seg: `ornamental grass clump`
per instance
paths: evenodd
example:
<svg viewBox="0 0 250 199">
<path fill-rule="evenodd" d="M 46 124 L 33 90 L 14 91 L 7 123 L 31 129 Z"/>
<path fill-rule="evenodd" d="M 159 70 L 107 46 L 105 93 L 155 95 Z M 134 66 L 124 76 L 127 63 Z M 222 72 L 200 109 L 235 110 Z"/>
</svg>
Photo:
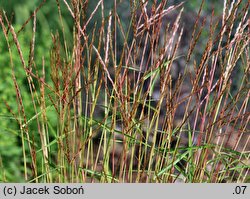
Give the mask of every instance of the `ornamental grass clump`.
<svg viewBox="0 0 250 199">
<path fill-rule="evenodd" d="M 171 5 L 166 1 L 130 1 L 126 13 L 129 23 L 125 23 L 119 7 L 127 3 L 114 1 L 114 7 L 107 12 L 105 1 L 99 0 L 89 14 L 88 1 L 57 1 L 56 4 L 60 25 L 47 39 L 51 41 L 51 49 L 42 49 L 49 52 L 49 57 L 36 55 L 37 37 L 39 37 L 37 18 L 41 8 L 50 4 L 44 2 L 34 11 L 21 28 L 15 29 L 8 15 L 2 10 L 0 16 L 1 31 L 6 47 L 7 56 L 15 97 L 4 101 L 13 125 L 8 127 L 7 133 L 13 132 L 19 141 L 18 146 L 22 152 L 20 164 L 23 182 L 158 182 L 249 182 L 249 155 L 250 147 L 249 136 L 249 27 L 249 2 L 245 1 L 229 2 L 225 0 L 220 16 L 216 16 L 213 12 L 204 17 L 203 13 L 205 1 L 202 1 L 198 12 L 185 13 L 185 3 Z M 24 52 L 28 44 L 20 43 L 19 35 L 26 29 L 27 24 L 31 24 L 29 53 Z M 6 174 L 8 169 L 1 151 L 0 155 L 1 181 L 11 181 Z M 70 38 L 65 34 L 65 19 L 61 9 L 66 9 L 72 24 Z M 25 78 L 25 85 L 18 80 L 20 67 Z M 9 104 L 14 100 L 16 108 Z M 30 98 L 28 103 L 24 95 Z"/>
</svg>

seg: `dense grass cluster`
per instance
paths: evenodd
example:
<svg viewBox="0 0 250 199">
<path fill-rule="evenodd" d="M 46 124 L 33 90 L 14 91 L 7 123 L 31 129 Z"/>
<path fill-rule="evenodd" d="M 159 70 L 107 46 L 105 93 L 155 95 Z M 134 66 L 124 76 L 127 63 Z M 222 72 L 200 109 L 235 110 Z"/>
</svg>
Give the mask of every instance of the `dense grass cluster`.
<svg viewBox="0 0 250 199">
<path fill-rule="evenodd" d="M 12 134 L 18 140 L 22 159 L 17 162 L 21 165 L 18 181 L 33 182 L 249 182 L 250 131 L 249 126 L 249 99 L 250 95 L 249 84 L 250 63 L 249 50 L 249 1 L 225 1 L 220 16 L 215 16 L 213 11 L 208 17 L 203 17 L 202 12 L 205 1 L 201 2 L 200 8 L 196 14 L 184 15 L 185 4 L 169 5 L 167 1 L 131 1 L 127 13 L 130 23 L 124 24 L 118 11 L 121 3 L 115 0 L 114 6 L 106 17 L 105 12 L 105 2 L 100 0 L 88 16 L 88 1 L 60 1 L 55 1 L 60 23 L 59 31 L 50 35 L 47 39 L 51 41 L 50 49 L 42 49 L 45 54 L 37 58 L 37 15 L 42 7 L 47 5 L 42 3 L 33 13 L 22 26 L 15 30 L 7 14 L 2 10 L 0 16 L 1 33 L 5 41 L 8 63 L 7 68 L 13 93 L 2 99 L 8 113 L 1 113 L 5 120 L 11 119 L 12 125 L 1 132 L 2 137 Z M 8 161 L 12 161 L 10 157 L 3 156 L 4 144 L 0 142 L 0 181 L 5 182 L 11 181 L 8 165 Z M 67 10 L 74 25 L 70 42 L 65 35 L 64 16 L 61 11 L 62 7 Z M 29 23 L 30 42 L 21 42 L 22 31 L 26 31 Z M 96 13 L 102 14 L 101 21 L 94 21 Z M 18 78 L 22 72 L 26 81 L 20 82 Z M 23 99 L 28 96 L 31 104 L 25 104 Z M 29 44 L 29 53 L 23 51 Z M 193 19 L 184 21 L 187 16 Z"/>
</svg>

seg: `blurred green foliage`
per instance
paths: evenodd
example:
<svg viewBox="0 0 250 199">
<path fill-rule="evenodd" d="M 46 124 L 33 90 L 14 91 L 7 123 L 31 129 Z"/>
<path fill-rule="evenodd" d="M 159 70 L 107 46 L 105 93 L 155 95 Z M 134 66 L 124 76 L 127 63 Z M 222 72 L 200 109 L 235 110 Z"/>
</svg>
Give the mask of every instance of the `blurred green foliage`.
<svg viewBox="0 0 250 199">
<path fill-rule="evenodd" d="M 0 172 L 0 181 L 13 181 L 17 182 L 24 178 L 21 176 L 23 165 L 23 155 L 20 147 L 21 143 L 21 136 L 18 123 L 14 118 L 19 116 L 17 115 L 13 117 L 12 113 L 17 114 L 18 112 L 18 103 L 16 99 L 16 92 L 12 77 L 12 71 L 10 59 L 10 55 L 8 50 L 7 43 L 1 27 L 0 36 L 0 110 L 0 153 L 2 172 Z M 40 74 L 42 70 L 42 60 L 44 57 L 45 63 L 46 77 L 49 84 L 49 79 L 50 49 L 52 45 L 51 32 L 61 31 L 60 27 L 61 27 L 58 15 L 58 10 L 55 1 L 51 0 L 45 3 L 37 13 L 37 28 L 35 40 L 34 65 Z M 32 1 L 26 0 L 21 1 L 15 0 L 11 0 L 9 1 L 0 1 L 0 10 L 5 12 L 8 19 L 12 24 L 16 33 L 22 29 L 17 35 L 26 64 L 28 63 L 30 48 L 30 43 L 32 38 L 33 18 L 23 27 L 23 25 L 42 1 L 36 0 Z M 27 79 L 16 47 L 9 30 L 8 35 L 8 39 L 11 46 L 11 51 L 13 62 L 14 74 L 20 89 L 26 115 L 28 120 L 35 115 Z M 67 22 L 67 17 L 63 19 L 65 33 L 67 36 L 69 45 L 71 43 L 70 38 L 72 22 Z M 39 136 L 34 119 L 29 126 L 29 131 L 34 135 L 34 139 L 39 138 Z M 68 12 L 64 6 L 62 12 L 64 16 L 68 16 Z"/>
</svg>

